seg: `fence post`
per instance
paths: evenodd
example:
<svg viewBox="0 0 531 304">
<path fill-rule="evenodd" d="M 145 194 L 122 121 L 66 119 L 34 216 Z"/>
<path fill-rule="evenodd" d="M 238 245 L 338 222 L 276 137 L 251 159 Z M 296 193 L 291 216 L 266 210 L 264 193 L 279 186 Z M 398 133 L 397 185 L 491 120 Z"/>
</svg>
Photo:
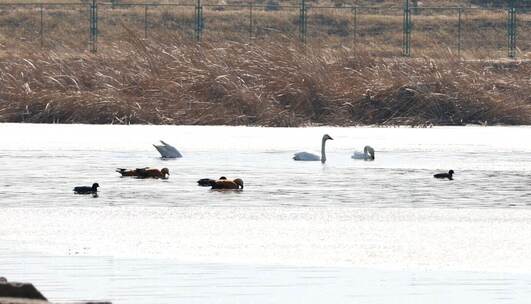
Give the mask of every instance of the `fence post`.
<svg viewBox="0 0 531 304">
<path fill-rule="evenodd" d="M 195 37 L 197 41 L 200 41 L 202 37 L 203 25 L 203 8 L 201 2 L 201 0 L 197 0 L 195 10 L 196 11 L 195 18 L 195 33 L 196 37 Z"/>
<path fill-rule="evenodd" d="M 511 0 L 510 3 L 508 10 L 508 20 L 507 24 L 508 38 L 508 57 L 514 59 L 516 56 L 516 45 L 517 25 L 516 12 L 515 1 Z"/>
<path fill-rule="evenodd" d="M 40 5 L 40 45 L 42 49 L 44 44 L 44 40 L 43 36 L 44 32 L 44 26 L 43 22 L 44 14 L 44 6 L 42 2 Z"/>
<path fill-rule="evenodd" d="M 411 19 L 411 12 L 409 6 L 409 0 L 404 0 L 403 23 L 403 56 L 410 56 L 411 54 L 411 26 L 412 28 Z"/>
<path fill-rule="evenodd" d="M 357 19 L 358 9 L 357 5 L 352 8 L 353 18 L 353 43 L 356 44 L 357 42 L 357 25 L 358 21 Z"/>
<path fill-rule="evenodd" d="M 250 42 L 252 42 L 253 36 L 253 3 L 251 0 L 249 3 L 249 34 Z"/>
<path fill-rule="evenodd" d="M 462 39 L 462 9 L 460 6 L 458 9 L 458 56 L 461 57 Z"/>
<path fill-rule="evenodd" d="M 97 12 L 98 14 L 97 7 L 97 0 L 92 0 L 92 2 L 90 6 L 90 48 L 91 52 L 96 53 L 97 49 L 97 36 L 98 32 L 97 27 L 98 19 Z"/>
<path fill-rule="evenodd" d="M 305 0 L 301 0 L 300 4 L 299 25 L 299 38 L 301 42 L 305 44 L 306 43 L 307 23 L 307 10 L 305 2 Z"/>
<path fill-rule="evenodd" d="M 148 28 L 148 4 L 145 4 L 144 7 L 144 36 L 146 40 L 147 38 L 148 32 L 147 34 Z"/>
</svg>

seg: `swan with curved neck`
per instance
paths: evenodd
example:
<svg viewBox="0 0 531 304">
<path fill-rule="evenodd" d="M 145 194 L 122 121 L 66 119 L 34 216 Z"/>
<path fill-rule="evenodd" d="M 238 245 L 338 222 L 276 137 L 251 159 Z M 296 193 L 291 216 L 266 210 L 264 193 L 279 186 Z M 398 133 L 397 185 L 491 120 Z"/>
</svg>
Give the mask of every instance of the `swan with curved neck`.
<svg viewBox="0 0 531 304">
<path fill-rule="evenodd" d="M 370 161 L 375 160 L 375 150 L 370 146 L 365 146 L 364 149 L 364 153 L 356 151 L 352 154 L 351 158 L 353 159 L 372 160 Z"/>
<path fill-rule="evenodd" d="M 321 157 L 315 154 L 307 152 L 301 152 L 294 154 L 294 155 L 293 159 L 297 161 L 320 161 L 323 163 L 327 162 L 326 161 L 326 153 L 325 149 L 327 140 L 333 140 L 333 138 L 327 134 L 325 134 L 322 139 L 321 152 Z"/>
</svg>

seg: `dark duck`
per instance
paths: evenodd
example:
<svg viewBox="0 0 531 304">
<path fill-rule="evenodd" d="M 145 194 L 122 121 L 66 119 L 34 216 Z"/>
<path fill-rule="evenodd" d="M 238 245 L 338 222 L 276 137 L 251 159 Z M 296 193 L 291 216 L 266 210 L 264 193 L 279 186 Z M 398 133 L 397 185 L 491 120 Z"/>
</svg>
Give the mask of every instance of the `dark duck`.
<svg viewBox="0 0 531 304">
<path fill-rule="evenodd" d="M 450 169 L 448 173 L 439 173 L 434 175 L 434 178 L 442 179 L 446 179 L 453 180 L 453 176 L 454 172 L 455 171 L 451 170 Z"/>
<path fill-rule="evenodd" d="M 94 183 L 91 187 L 87 186 L 78 186 L 73 189 L 74 193 L 77 194 L 97 194 L 97 189 L 99 186 L 99 184 L 98 183 Z"/>
<path fill-rule="evenodd" d="M 198 186 L 209 187 L 213 184 L 211 183 L 217 181 L 214 179 L 207 178 L 203 178 L 197 181 L 198 185 Z M 219 180 L 227 180 L 227 178 L 223 176 L 218 179 Z"/>
</svg>

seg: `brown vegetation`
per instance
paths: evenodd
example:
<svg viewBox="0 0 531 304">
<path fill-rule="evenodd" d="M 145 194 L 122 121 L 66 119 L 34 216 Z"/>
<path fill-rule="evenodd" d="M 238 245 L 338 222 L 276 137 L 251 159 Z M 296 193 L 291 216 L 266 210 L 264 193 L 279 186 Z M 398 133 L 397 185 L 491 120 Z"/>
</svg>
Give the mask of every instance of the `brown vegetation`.
<svg viewBox="0 0 531 304">
<path fill-rule="evenodd" d="M 466 62 L 454 57 L 435 60 L 427 58 L 408 59 L 402 58 L 378 58 L 361 49 L 304 47 L 286 42 L 257 43 L 252 45 L 232 42 L 214 44 L 183 44 L 182 40 L 168 41 L 163 44 L 144 41 L 131 34 L 128 41 L 108 51 L 94 55 L 87 53 L 77 56 L 67 56 L 50 52 L 25 52 L 4 55 L 0 63 L 0 121 L 16 122 L 196 124 L 209 124 L 291 126 L 311 124 L 351 125 L 362 124 L 460 124 L 469 123 L 510 124 L 531 124 L 531 62 Z"/>
</svg>

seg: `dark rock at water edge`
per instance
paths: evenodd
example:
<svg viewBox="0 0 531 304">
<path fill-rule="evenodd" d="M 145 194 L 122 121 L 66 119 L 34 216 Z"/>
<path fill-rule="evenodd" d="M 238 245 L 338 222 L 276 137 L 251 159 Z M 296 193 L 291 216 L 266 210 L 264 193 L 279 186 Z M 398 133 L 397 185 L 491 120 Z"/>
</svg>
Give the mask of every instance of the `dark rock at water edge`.
<svg viewBox="0 0 531 304">
<path fill-rule="evenodd" d="M 4 277 L 0 277 L 0 304 L 49 304 L 48 300 L 43 296 L 41 292 L 36 289 L 31 283 L 9 282 Z M 91 301 L 85 301 L 83 302 L 74 302 L 70 304 L 112 304 L 111 302 Z"/>
<path fill-rule="evenodd" d="M 50 302 L 43 300 L 28 299 L 22 298 L 14 298 L 0 297 L 0 304 L 51 304 Z"/>
<path fill-rule="evenodd" d="M 30 283 L 8 282 L 3 276 L 0 280 L 0 297 L 15 298 L 35 299 L 47 301 L 47 299 Z"/>
</svg>

